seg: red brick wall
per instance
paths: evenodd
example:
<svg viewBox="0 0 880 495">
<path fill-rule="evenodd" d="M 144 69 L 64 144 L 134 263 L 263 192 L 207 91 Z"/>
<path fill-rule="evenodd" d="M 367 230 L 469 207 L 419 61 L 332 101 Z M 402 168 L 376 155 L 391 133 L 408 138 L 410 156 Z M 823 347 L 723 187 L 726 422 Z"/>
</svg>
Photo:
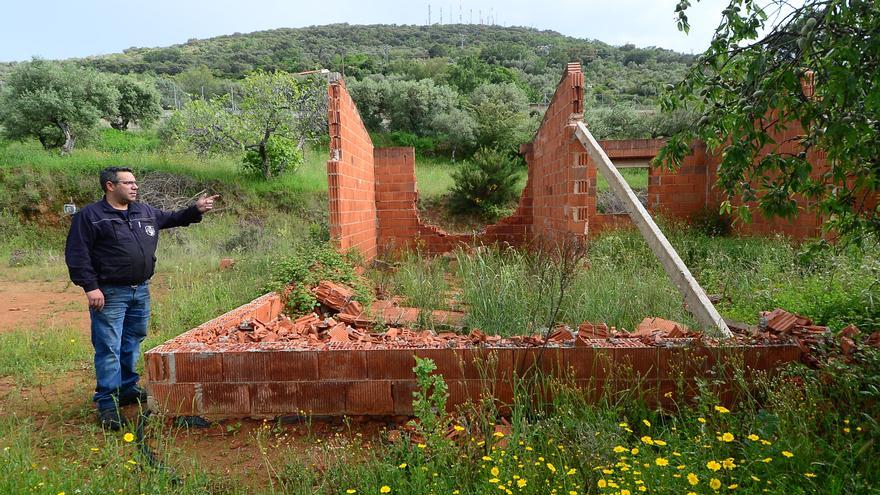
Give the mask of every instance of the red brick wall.
<svg viewBox="0 0 880 495">
<path fill-rule="evenodd" d="M 748 223 L 737 221 L 734 226 L 738 232 L 749 234 L 761 234 L 782 233 L 797 238 L 815 237 L 821 235 L 822 217 L 814 211 L 808 211 L 813 204 L 809 201 L 800 198 L 799 203 L 800 212 L 795 218 L 767 217 L 762 215 L 754 202 L 749 205 L 753 215 L 752 221 Z M 776 148 L 776 152 L 798 154 L 801 150 L 793 139 L 802 132 L 801 127 L 796 123 L 791 123 L 790 128 L 783 131 L 778 131 L 771 129 L 770 134 L 773 140 L 779 143 L 785 143 Z M 813 166 L 812 176 L 817 177 L 828 170 L 826 154 L 822 151 L 813 151 L 808 154 L 807 159 Z M 717 177 L 717 168 L 722 159 L 719 155 L 709 154 L 707 160 L 708 179 L 710 184 L 715 184 Z M 708 197 L 708 205 L 713 208 L 717 207 L 727 197 L 714 186 L 710 191 Z M 730 199 L 733 205 L 742 204 L 739 197 Z M 768 145 L 761 154 L 771 152 L 775 148 Z"/>
<path fill-rule="evenodd" d="M 377 255 L 377 223 L 374 170 L 373 145 L 355 105 L 346 89 L 343 80 L 339 79 L 329 85 L 328 117 L 330 140 L 330 159 L 327 165 L 331 237 L 341 250 L 357 249 L 367 261 Z"/>
<path fill-rule="evenodd" d="M 707 206 L 708 183 L 707 179 L 706 148 L 704 144 L 698 143 L 692 147 L 692 153 L 686 157 L 678 170 L 650 167 L 649 172 L 648 201 L 649 211 L 685 219 L 691 218 Z M 664 143 L 660 140 L 656 140 L 659 148 Z"/>
<path fill-rule="evenodd" d="M 532 236 L 547 241 L 561 240 L 571 234 L 582 237 L 586 235 L 590 213 L 595 211 L 595 170 L 587 166 L 587 156 L 575 135 L 573 122 L 583 117 L 583 74 L 578 63 L 568 65 L 531 145 L 525 148 L 525 157 L 529 167 L 529 182 L 532 206 Z"/>
<path fill-rule="evenodd" d="M 376 210 L 378 215 L 378 241 L 380 254 L 390 254 L 397 250 L 417 247 L 428 253 L 441 253 L 451 250 L 455 245 L 470 240 L 470 236 L 448 234 L 435 226 L 423 224 L 419 216 L 417 207 L 418 195 L 415 174 L 415 153 L 412 147 L 393 147 L 374 149 Z"/>
</svg>

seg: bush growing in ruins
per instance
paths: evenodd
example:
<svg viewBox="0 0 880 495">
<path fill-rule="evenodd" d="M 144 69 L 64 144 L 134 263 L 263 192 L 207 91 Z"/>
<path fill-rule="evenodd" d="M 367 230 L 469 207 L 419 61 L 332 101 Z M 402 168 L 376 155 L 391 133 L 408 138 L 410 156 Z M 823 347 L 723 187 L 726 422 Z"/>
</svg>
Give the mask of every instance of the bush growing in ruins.
<svg viewBox="0 0 880 495">
<path fill-rule="evenodd" d="M 294 315 L 311 311 L 318 302 L 310 291 L 320 280 L 328 280 L 349 285 L 355 289 L 357 300 L 365 303 L 371 301 L 371 291 L 361 280 L 354 271 L 353 261 L 349 256 L 338 253 L 332 244 L 311 242 L 299 246 L 291 256 L 271 263 L 268 283 L 263 287 L 263 291 L 283 291 L 288 285 L 292 286 L 287 298 L 287 307 Z"/>
<path fill-rule="evenodd" d="M 470 160 L 462 162 L 453 173 L 454 184 L 450 194 L 450 206 L 453 211 L 461 213 L 477 213 L 488 219 L 497 219 L 501 214 L 503 209 L 517 198 L 516 184 L 518 180 L 521 167 L 518 161 L 505 152 L 498 149 L 481 148 Z"/>
</svg>

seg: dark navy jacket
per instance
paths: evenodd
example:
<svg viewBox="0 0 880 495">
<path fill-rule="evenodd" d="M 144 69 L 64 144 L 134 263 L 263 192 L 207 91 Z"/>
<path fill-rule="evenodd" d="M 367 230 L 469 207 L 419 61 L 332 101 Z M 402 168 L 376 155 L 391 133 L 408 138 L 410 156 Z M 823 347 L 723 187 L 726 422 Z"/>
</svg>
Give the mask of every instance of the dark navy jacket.
<svg viewBox="0 0 880 495">
<path fill-rule="evenodd" d="M 88 205 L 74 215 L 66 243 L 65 256 L 71 280 L 87 292 L 95 289 L 102 285 L 136 285 L 150 279 L 154 272 L 159 229 L 184 226 L 201 221 L 202 213 L 194 206 L 173 213 L 160 210 L 142 203 L 129 203 L 129 220 L 125 219 L 124 212 L 114 209 L 105 199 Z"/>
</svg>

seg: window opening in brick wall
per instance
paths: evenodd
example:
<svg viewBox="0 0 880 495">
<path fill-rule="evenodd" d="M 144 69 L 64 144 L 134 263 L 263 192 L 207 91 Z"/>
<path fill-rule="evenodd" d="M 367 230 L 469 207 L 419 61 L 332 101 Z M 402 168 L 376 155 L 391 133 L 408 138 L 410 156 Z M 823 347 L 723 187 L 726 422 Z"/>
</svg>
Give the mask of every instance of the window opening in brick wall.
<svg viewBox="0 0 880 495">
<path fill-rule="evenodd" d="M 638 166 L 642 163 L 634 164 L 629 164 L 624 161 L 616 161 L 615 164 L 621 174 L 632 189 L 642 204 L 647 207 L 647 197 L 649 170 L 648 166 Z M 623 202 L 616 196 L 603 176 L 597 170 L 597 186 L 596 191 L 597 209 L 597 213 L 602 214 L 622 214 L 626 212 Z"/>
</svg>

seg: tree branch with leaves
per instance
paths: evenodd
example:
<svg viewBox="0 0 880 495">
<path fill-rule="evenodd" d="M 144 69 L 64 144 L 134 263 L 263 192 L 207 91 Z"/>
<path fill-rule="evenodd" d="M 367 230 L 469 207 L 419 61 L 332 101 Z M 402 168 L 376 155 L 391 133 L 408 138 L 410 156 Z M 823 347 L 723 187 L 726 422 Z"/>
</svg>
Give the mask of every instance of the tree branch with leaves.
<svg viewBox="0 0 880 495">
<path fill-rule="evenodd" d="M 880 3 L 868 0 L 808 0 L 798 7 L 784 0 L 760 4 L 754 0 L 733 0 L 722 12 L 722 18 L 707 51 L 701 55 L 682 81 L 670 87 L 660 103 L 666 112 L 684 108 L 699 114 L 699 123 L 672 136 L 657 158 L 657 162 L 680 165 L 694 139 L 700 139 L 721 156 L 717 185 L 730 198 L 721 207 L 732 212 L 734 198 L 741 198 L 736 210 L 747 220 L 752 214 L 749 204 L 755 204 L 763 214 L 791 217 L 799 213 L 804 201 L 825 217 L 824 227 L 846 241 L 858 241 L 880 233 L 880 215 L 876 200 L 880 179 Z M 687 32 L 690 26 L 687 14 L 690 1 L 681 0 L 676 8 L 679 29 Z M 827 156 L 827 167 L 816 168 L 816 154 Z M 795 153 L 790 150 L 792 140 L 797 145 Z"/>
</svg>

